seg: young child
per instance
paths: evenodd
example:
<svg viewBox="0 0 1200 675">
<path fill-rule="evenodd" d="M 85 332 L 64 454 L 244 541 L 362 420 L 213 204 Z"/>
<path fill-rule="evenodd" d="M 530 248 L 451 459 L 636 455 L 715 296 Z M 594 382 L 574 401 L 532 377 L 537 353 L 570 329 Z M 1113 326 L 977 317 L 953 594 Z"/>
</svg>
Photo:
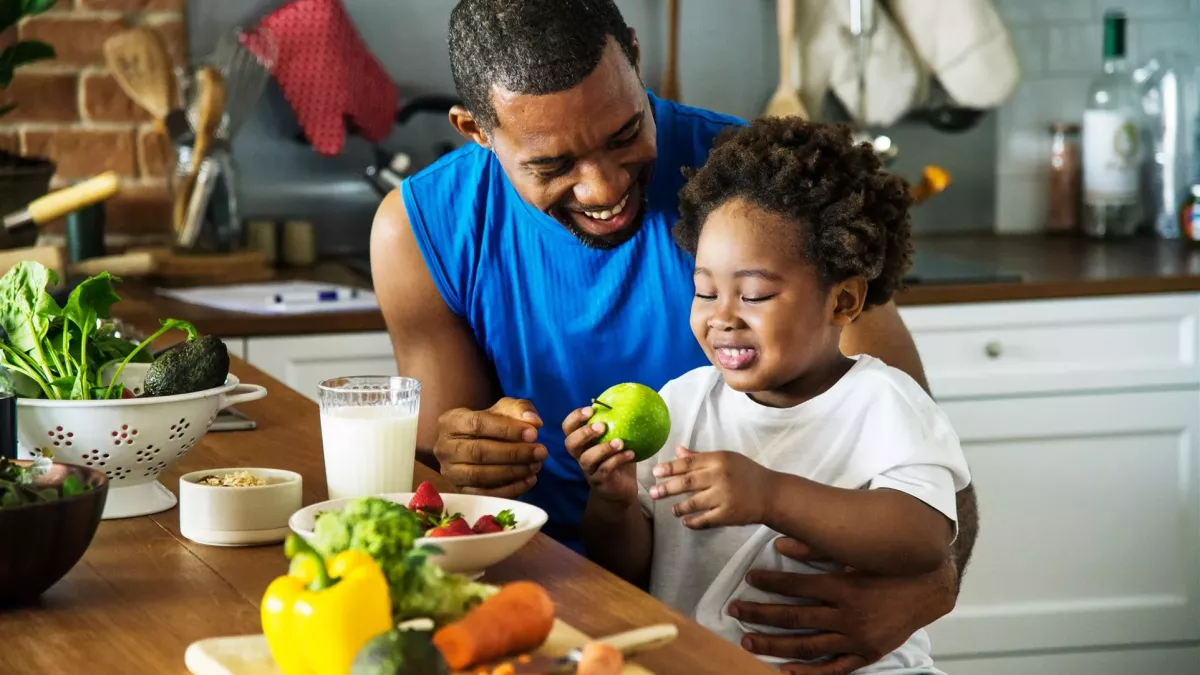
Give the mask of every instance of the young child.
<svg viewBox="0 0 1200 675">
<path fill-rule="evenodd" d="M 575 410 L 563 423 L 567 448 L 578 460 L 592 487 L 582 526 L 589 556 L 633 582 L 648 580 L 651 592 L 659 599 L 736 643 L 747 632 L 781 632 L 776 628 L 743 624 L 728 614 L 732 600 L 774 603 L 798 602 L 752 589 L 743 579 L 750 568 L 814 573 L 830 571 L 782 557 L 773 546 L 778 537 L 792 537 L 846 566 L 870 573 L 904 575 L 927 573 L 943 564 L 957 531 L 955 496 L 970 480 L 956 433 L 927 393 L 909 376 L 871 356 L 847 357 L 840 350 L 840 333 L 866 309 L 889 302 L 910 261 L 908 194 L 901 180 L 884 172 L 870 148 L 853 145 L 847 129 L 790 119 L 761 119 L 719 138 L 705 165 L 691 174 L 682 194 L 676 240 L 695 257 L 695 294 L 691 316 L 692 330 L 713 364 L 682 375 L 661 388 L 673 421 L 668 443 L 657 457 L 636 465 L 620 440 L 595 445 L 604 425 L 585 426 L 592 409 Z M 896 651 L 859 672 L 936 673 L 923 630 Z"/>
</svg>

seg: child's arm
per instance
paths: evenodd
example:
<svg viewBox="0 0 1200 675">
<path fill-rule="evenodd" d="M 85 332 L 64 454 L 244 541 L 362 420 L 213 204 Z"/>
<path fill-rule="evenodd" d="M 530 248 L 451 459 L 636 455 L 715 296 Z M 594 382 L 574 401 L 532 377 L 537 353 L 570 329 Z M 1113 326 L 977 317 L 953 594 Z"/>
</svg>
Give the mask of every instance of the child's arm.
<svg viewBox="0 0 1200 675">
<path fill-rule="evenodd" d="M 581 535 L 588 558 L 634 585 L 643 585 L 648 581 L 653 544 L 653 524 L 651 519 L 645 515 L 637 499 L 625 504 L 609 501 L 593 493 L 589 498 L 581 524 Z"/>
<path fill-rule="evenodd" d="M 643 513 L 638 497 L 638 483 L 633 453 L 625 450 L 621 440 L 593 445 L 606 429 L 603 424 L 585 425 L 594 411 L 589 407 L 573 411 L 563 422 L 566 449 L 579 463 L 590 486 L 589 497 L 581 523 L 581 538 L 590 559 L 631 583 L 640 584 L 648 580 L 653 542 L 651 519 Z"/>
<path fill-rule="evenodd" d="M 935 571 L 947 559 L 952 536 L 951 520 L 913 496 L 891 489 L 855 490 L 830 487 L 810 480 L 767 469 L 741 454 L 730 452 L 692 452 L 680 447 L 677 460 L 656 466 L 654 472 L 660 482 L 649 490 L 653 500 L 681 494 L 689 495 L 673 507 L 675 515 L 684 518 L 684 525 L 696 529 L 717 526 L 761 524 L 804 543 L 847 566 L 872 573 L 906 575 Z"/>
<path fill-rule="evenodd" d="M 933 572 L 948 559 L 953 532 L 952 522 L 943 514 L 909 494 L 893 489 L 848 489 L 832 487 L 793 475 L 773 472 L 775 485 L 769 491 L 771 498 L 763 524 L 780 533 L 804 542 L 816 550 L 852 568 L 877 574 L 912 575 Z"/>
</svg>

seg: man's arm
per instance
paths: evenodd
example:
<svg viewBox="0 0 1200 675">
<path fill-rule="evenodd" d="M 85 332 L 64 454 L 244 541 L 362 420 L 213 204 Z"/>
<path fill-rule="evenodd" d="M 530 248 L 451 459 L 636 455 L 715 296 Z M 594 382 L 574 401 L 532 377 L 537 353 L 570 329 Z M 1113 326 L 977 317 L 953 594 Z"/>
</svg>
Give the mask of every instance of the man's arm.
<svg viewBox="0 0 1200 675">
<path fill-rule="evenodd" d="M 929 388 L 919 354 L 911 335 L 905 326 L 894 301 L 875 307 L 864 313 L 843 332 L 841 343 L 843 353 L 848 355 L 869 354 L 906 373 L 915 380 L 928 392 Z M 969 485 L 957 494 L 958 536 L 953 545 L 952 550 L 959 585 L 971 556 L 978 531 L 978 514 L 974 485 Z"/>
<path fill-rule="evenodd" d="M 434 283 L 417 243 L 399 191 L 395 190 L 386 196 L 376 213 L 371 234 L 371 254 L 374 288 L 389 332 L 400 374 L 421 381 L 422 387 L 417 447 L 421 461 L 436 468 L 432 453 L 439 431 L 439 415 L 456 407 L 482 411 L 496 401 L 498 396 L 491 367 L 462 319 L 451 312 Z"/>
</svg>

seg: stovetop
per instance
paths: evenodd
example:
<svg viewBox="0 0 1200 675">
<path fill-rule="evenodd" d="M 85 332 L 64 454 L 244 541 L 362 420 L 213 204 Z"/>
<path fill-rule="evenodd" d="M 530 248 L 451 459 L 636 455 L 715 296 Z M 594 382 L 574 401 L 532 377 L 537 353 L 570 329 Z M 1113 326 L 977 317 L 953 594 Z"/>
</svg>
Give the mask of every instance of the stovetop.
<svg viewBox="0 0 1200 675">
<path fill-rule="evenodd" d="M 1022 275 L 988 265 L 932 253 L 917 251 L 914 256 L 913 263 L 905 279 L 909 286 L 926 285 L 948 285 L 1002 283 L 1014 283 L 1022 281 Z M 371 279 L 371 268 L 368 256 L 343 258 L 342 262 L 353 271 L 367 279 Z"/>
</svg>

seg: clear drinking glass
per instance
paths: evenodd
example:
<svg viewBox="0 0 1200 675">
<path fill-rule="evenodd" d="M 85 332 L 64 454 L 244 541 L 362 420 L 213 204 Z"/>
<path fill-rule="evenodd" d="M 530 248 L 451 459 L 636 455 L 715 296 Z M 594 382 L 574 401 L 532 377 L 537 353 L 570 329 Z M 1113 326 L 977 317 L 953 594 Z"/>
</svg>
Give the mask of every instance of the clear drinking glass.
<svg viewBox="0 0 1200 675">
<path fill-rule="evenodd" d="M 355 376 L 324 380 L 319 386 L 323 450 L 329 499 L 358 497 L 412 491 L 421 385 L 420 381 L 410 378 L 386 376 Z"/>
</svg>

